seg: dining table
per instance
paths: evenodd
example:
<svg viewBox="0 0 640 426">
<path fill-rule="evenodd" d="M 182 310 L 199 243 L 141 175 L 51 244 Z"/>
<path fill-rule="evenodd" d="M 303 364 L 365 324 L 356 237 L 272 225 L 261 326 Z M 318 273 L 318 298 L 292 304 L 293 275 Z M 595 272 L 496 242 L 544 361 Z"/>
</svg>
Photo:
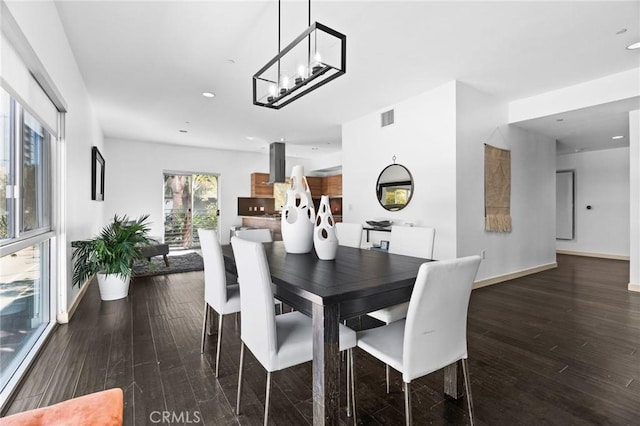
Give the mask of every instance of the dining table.
<svg viewBox="0 0 640 426">
<path fill-rule="evenodd" d="M 274 297 L 296 310 L 312 318 L 313 348 L 313 425 L 338 425 L 340 417 L 339 406 L 340 384 L 339 323 L 347 319 L 354 318 L 375 310 L 409 301 L 420 265 L 431 260 L 379 251 L 339 246 L 334 260 L 320 260 L 313 250 L 305 254 L 288 254 L 282 241 L 263 243 L 270 270 Z M 444 381 L 444 391 L 449 397 L 460 398 L 461 376 L 457 363 L 445 368 Z M 236 270 L 231 245 L 223 245 L 223 252 L 227 269 Z"/>
</svg>

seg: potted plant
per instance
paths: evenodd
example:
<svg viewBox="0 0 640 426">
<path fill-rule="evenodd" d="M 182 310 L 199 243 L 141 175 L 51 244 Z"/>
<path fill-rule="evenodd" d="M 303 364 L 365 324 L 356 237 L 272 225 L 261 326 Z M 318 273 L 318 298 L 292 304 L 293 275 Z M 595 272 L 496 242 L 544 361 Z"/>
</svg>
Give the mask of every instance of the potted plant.
<svg viewBox="0 0 640 426">
<path fill-rule="evenodd" d="M 105 301 L 120 299 L 127 296 L 134 261 L 140 258 L 140 248 L 153 242 L 148 236 L 149 226 L 147 222 L 149 215 L 143 215 L 133 222 L 126 215 L 122 216 L 115 215 L 112 222 L 105 226 L 97 237 L 92 239 L 73 242 L 71 246 L 75 248 L 72 257 L 74 261 L 72 284 L 80 286 L 88 279 L 97 274 L 101 299 Z"/>
</svg>

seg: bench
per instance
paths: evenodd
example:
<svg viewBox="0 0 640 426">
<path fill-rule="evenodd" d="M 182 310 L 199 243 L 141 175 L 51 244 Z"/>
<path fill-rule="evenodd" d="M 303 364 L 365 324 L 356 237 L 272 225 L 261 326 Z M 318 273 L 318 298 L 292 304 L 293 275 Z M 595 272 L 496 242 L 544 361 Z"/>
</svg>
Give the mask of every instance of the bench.
<svg viewBox="0 0 640 426">
<path fill-rule="evenodd" d="M 143 246 L 141 248 L 141 257 L 146 258 L 150 261 L 151 257 L 158 256 L 162 255 L 166 267 L 169 267 L 169 263 L 167 255 L 169 252 L 169 248 L 168 244 L 164 244 L 154 244 Z"/>
</svg>

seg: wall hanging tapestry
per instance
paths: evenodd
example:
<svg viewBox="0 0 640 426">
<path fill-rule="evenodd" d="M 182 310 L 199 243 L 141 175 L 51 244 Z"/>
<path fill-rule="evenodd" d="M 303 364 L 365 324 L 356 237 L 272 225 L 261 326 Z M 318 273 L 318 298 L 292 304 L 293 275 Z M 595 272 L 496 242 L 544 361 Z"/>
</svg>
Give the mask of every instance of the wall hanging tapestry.
<svg viewBox="0 0 640 426">
<path fill-rule="evenodd" d="M 512 228 L 510 209 L 511 173 L 510 156 L 510 151 L 498 148 L 485 144 L 485 230 L 496 232 L 511 232 Z"/>
</svg>

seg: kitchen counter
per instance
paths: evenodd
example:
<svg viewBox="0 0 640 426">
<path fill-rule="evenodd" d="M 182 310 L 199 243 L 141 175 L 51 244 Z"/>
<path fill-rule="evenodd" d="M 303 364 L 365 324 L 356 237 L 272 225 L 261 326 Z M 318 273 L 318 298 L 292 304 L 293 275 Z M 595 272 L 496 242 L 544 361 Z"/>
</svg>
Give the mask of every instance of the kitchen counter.
<svg viewBox="0 0 640 426">
<path fill-rule="evenodd" d="M 275 215 L 267 214 L 265 215 L 243 215 L 239 216 L 244 219 L 246 218 L 250 219 L 267 220 L 279 220 L 281 219 L 281 215 Z"/>
<path fill-rule="evenodd" d="M 281 215 L 249 215 L 251 216 L 243 215 L 242 218 L 242 226 L 250 227 L 255 228 L 266 228 L 271 230 L 274 241 L 282 241 L 281 230 Z"/>
<path fill-rule="evenodd" d="M 265 215 L 241 215 L 242 221 L 242 226 L 254 228 L 266 228 L 271 230 L 274 241 L 278 241 L 282 240 L 281 231 L 281 214 L 267 214 Z M 334 221 L 337 222 L 342 222 L 342 215 L 333 215 Z"/>
</svg>

